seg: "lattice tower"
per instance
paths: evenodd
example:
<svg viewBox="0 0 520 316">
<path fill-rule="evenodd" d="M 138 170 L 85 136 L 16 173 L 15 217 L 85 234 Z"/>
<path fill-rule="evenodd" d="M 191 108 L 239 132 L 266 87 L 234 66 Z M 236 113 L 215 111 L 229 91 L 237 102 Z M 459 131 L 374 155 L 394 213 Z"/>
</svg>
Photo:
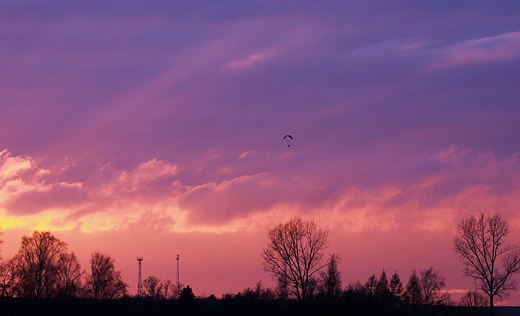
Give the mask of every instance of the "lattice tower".
<svg viewBox="0 0 520 316">
<path fill-rule="evenodd" d="M 137 296 L 139 297 L 143 296 L 144 292 L 143 294 L 142 274 L 142 265 L 143 257 L 137 257 L 138 265 L 138 275 L 137 292 Z"/>
</svg>

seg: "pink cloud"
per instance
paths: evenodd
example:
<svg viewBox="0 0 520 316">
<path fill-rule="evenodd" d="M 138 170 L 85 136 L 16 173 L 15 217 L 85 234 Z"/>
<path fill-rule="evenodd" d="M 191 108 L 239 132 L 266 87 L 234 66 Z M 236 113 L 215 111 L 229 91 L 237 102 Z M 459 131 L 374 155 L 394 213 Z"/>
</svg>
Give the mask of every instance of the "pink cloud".
<svg viewBox="0 0 520 316">
<path fill-rule="evenodd" d="M 246 151 L 241 154 L 240 154 L 238 158 L 240 159 L 244 159 L 248 157 L 257 155 L 260 153 L 256 150 L 249 150 L 247 151 Z"/>
<path fill-rule="evenodd" d="M 226 67 L 231 68 L 244 68 L 251 67 L 258 63 L 262 62 L 265 58 L 265 54 L 253 54 L 244 59 L 240 60 L 235 60 L 230 62 L 226 64 Z"/>
<path fill-rule="evenodd" d="M 284 198 L 280 194 L 280 188 L 284 185 L 280 180 L 272 174 L 264 173 L 263 174 L 247 175 L 241 176 L 218 183 L 211 182 L 189 188 L 186 193 L 181 196 L 179 200 L 179 206 L 189 213 L 190 222 L 197 223 L 225 223 L 235 217 L 240 217 L 247 216 L 252 212 L 269 210 L 274 204 L 283 202 Z"/>
<path fill-rule="evenodd" d="M 466 155 L 469 151 L 464 148 L 463 146 L 452 144 L 449 149 L 440 152 L 435 154 L 433 158 L 439 161 L 447 161 L 459 159 Z"/>
<path fill-rule="evenodd" d="M 27 227 L 33 227 L 39 216 L 47 216 L 46 223 L 51 223 L 54 215 L 62 218 L 63 227 L 79 227 L 88 231 L 93 230 L 121 229 L 144 218 L 157 218 L 160 222 L 169 223 L 169 229 L 183 231 L 206 230 L 210 227 L 230 227 L 239 221 L 243 230 L 249 218 L 263 214 L 273 214 L 280 210 L 294 214 L 314 214 L 319 217 L 336 219 L 330 224 L 340 222 L 347 231 L 361 231 L 375 226 L 385 230 L 394 230 L 408 225 L 431 227 L 435 219 L 457 221 L 462 214 L 485 210 L 494 211 L 520 207 L 513 197 L 520 193 L 519 164 L 515 157 L 500 157 L 492 153 L 473 153 L 461 146 L 453 145 L 446 149 L 416 162 L 416 165 L 435 166 L 407 176 L 404 182 L 381 178 L 379 184 L 367 187 L 357 183 L 355 177 L 347 181 L 324 182 L 318 174 L 296 175 L 289 180 L 269 171 L 248 174 L 241 158 L 228 165 L 215 164 L 200 175 L 191 175 L 190 185 L 183 178 L 188 171 L 166 161 L 154 159 L 142 163 L 129 170 L 119 170 L 109 165 L 98 167 L 88 179 L 79 181 L 73 177 L 75 166 L 42 168 L 29 157 L 12 157 L 8 152 L 4 152 L 1 166 L 4 185 L 0 191 L 0 211 L 14 219 L 31 213 L 33 220 L 27 220 Z"/>
<path fill-rule="evenodd" d="M 17 176 L 21 172 L 29 170 L 33 168 L 35 161 L 29 157 L 23 157 L 21 156 L 13 157 L 6 148 L 0 152 L 0 181 L 5 184 L 5 182 Z"/>
</svg>

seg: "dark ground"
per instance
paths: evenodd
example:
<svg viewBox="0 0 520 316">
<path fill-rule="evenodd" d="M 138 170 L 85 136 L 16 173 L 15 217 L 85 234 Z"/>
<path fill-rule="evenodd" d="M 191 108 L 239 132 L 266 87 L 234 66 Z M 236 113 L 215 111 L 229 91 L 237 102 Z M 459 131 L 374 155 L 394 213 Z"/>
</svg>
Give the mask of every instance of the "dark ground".
<svg viewBox="0 0 520 316">
<path fill-rule="evenodd" d="M 222 315 L 231 316 L 238 315 L 252 316 L 261 315 L 276 316 L 307 315 L 312 316 L 316 315 L 381 316 L 402 316 L 440 315 L 463 316 L 486 316 L 489 312 L 485 309 L 469 310 L 456 307 L 447 307 L 433 311 L 428 307 L 418 307 L 412 311 L 408 306 L 393 310 L 389 309 L 380 310 L 361 308 L 335 304 L 331 305 L 315 303 L 303 305 L 293 300 L 233 300 L 217 299 L 213 297 L 205 299 L 199 299 L 186 303 L 170 300 L 136 299 L 135 298 L 115 300 L 69 299 L 0 299 L 0 315 L 25 316 L 66 316 L 70 315 L 79 316 L 88 316 L 92 315 L 101 316 L 107 315 L 114 316 L 120 315 L 137 316 L 187 315 L 216 316 Z M 496 307 L 494 316 L 520 316 L 520 307 Z"/>
</svg>

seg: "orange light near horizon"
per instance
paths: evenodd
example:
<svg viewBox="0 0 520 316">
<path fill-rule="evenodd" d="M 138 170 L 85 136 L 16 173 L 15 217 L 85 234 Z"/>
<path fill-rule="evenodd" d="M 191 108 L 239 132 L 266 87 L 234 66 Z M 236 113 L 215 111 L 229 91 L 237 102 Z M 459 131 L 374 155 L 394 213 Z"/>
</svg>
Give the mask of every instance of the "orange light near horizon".
<svg viewBox="0 0 520 316">
<path fill-rule="evenodd" d="M 48 211 L 37 214 L 31 215 L 15 216 L 6 214 L 5 210 L 0 212 L 0 222 L 2 230 L 13 229 L 23 229 L 43 231 L 67 231 L 75 229 L 76 224 L 71 222 L 60 222 L 59 219 L 66 217 L 66 211 Z"/>
</svg>

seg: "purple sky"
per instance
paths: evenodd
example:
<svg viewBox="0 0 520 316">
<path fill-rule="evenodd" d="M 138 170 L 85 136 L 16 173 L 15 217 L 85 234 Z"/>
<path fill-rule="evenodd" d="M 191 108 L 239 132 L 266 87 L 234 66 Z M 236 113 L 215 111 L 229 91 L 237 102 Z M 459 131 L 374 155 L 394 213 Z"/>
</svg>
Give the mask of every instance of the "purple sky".
<svg viewBox="0 0 520 316">
<path fill-rule="evenodd" d="M 196 294 L 238 291 L 260 279 L 269 285 L 270 277 L 262 271 L 260 255 L 267 229 L 295 215 L 313 219 L 331 232 L 330 250 L 343 256 L 343 283 L 367 279 L 370 275 L 397 269 L 406 281 L 412 269 L 438 268 L 450 289 L 466 289 L 472 283 L 461 278 L 461 265 L 451 248 L 455 225 L 470 214 L 499 212 L 511 225 L 510 243 L 520 239 L 520 87 L 520 1 L 506 1 L 228 1 L 69 1 L 3 0 L 0 5 L 0 222 L 4 231 L 3 258 L 12 256 L 18 247 L 19 237 L 35 229 L 50 230 L 66 240 L 87 266 L 89 253 L 100 249 L 113 254 L 135 293 L 135 256 L 142 255 L 151 268 L 144 274 L 174 279 L 166 266 L 178 251 L 193 268 L 182 282 L 192 285 Z M 228 259 L 210 263 L 198 257 L 216 251 L 224 252 Z M 288 133 L 294 137 L 289 148 L 282 138 Z M 172 253 L 166 260 L 161 252 L 170 246 Z M 365 254 L 366 244 L 374 246 L 374 253 Z M 520 303 L 520 294 L 514 294 L 511 301 Z M 389 257 L 389 249 L 400 249 Z"/>
</svg>

